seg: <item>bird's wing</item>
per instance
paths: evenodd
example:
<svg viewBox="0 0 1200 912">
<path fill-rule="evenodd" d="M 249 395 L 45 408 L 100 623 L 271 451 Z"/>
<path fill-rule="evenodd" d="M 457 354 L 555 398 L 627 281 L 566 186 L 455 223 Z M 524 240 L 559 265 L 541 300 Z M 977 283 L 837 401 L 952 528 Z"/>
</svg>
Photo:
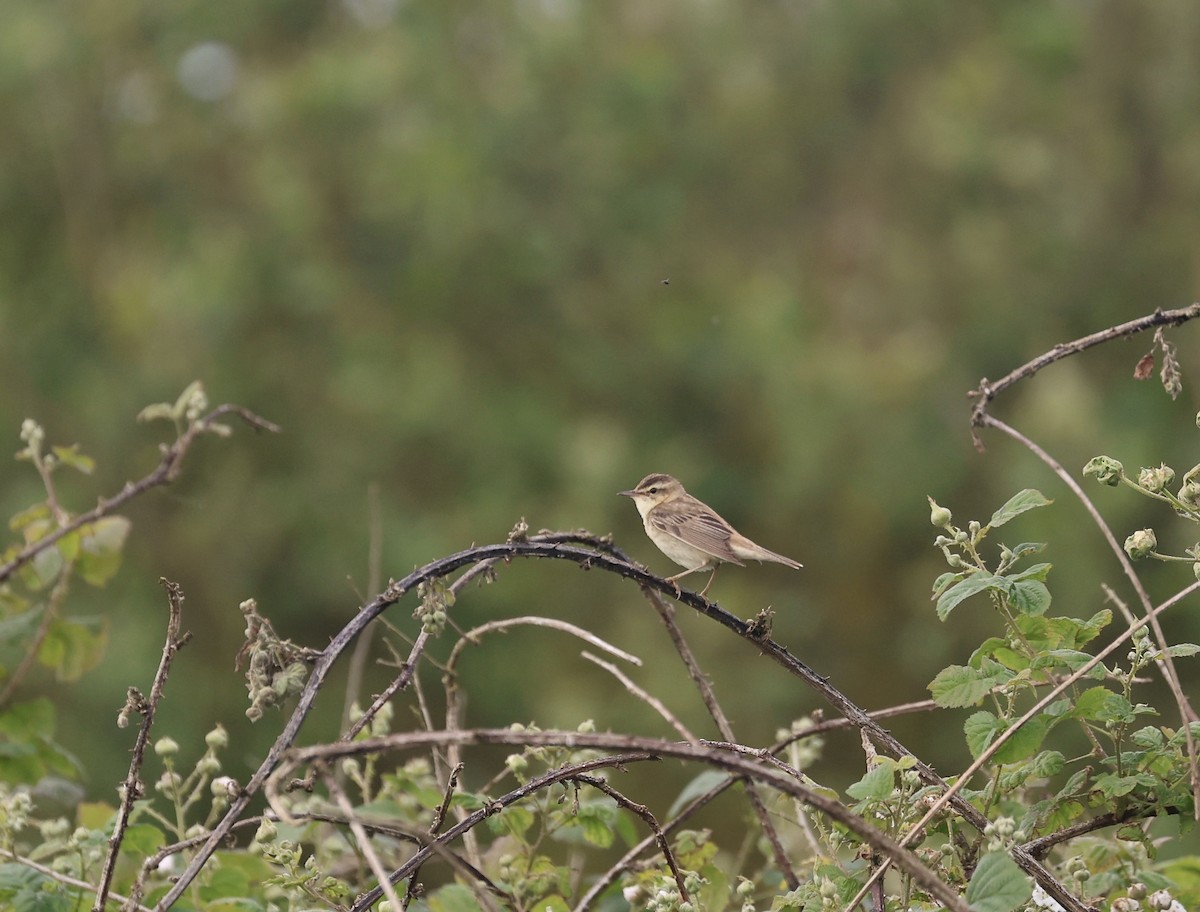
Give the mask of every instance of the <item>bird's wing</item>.
<svg viewBox="0 0 1200 912">
<path fill-rule="evenodd" d="M 730 539 L 736 532 L 727 522 L 698 502 L 694 504 L 674 504 L 670 510 L 656 509 L 651 511 L 647 519 L 655 528 L 721 560 L 744 566 L 743 562 L 730 546 Z"/>
</svg>

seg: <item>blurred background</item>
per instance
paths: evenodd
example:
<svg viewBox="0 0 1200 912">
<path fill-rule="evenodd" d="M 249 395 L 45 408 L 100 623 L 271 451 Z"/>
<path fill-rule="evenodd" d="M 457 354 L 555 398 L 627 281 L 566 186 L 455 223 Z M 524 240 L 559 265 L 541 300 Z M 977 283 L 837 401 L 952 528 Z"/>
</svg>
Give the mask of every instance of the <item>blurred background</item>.
<svg viewBox="0 0 1200 912">
<path fill-rule="evenodd" d="M 8 0 L 0 43 L 0 430 L 15 453 L 22 418 L 38 418 L 52 443 L 77 443 L 98 462 L 93 478 L 60 476 L 64 502 L 77 512 L 153 468 L 166 427 L 135 423 L 137 411 L 202 379 L 213 402 L 237 401 L 283 426 L 284 433 L 202 440 L 177 484 L 135 501 L 124 569 L 103 591 L 76 585 L 68 610 L 109 619 L 109 652 L 79 687 L 35 677 L 20 696 L 49 695 L 60 708 L 60 741 L 86 759 L 89 794 L 111 799 L 133 736 L 113 726 L 127 686 L 149 687 L 167 615 L 160 575 L 182 583 L 193 642 L 177 661 L 158 729 L 198 756 L 203 732 L 219 719 L 234 733 L 228 773 L 244 779 L 284 717 L 249 726 L 233 661 L 244 629 L 238 603 L 253 596 L 283 636 L 320 648 L 368 596 L 372 509 L 378 511 L 384 580 L 471 544 L 502 540 L 514 523 L 601 532 L 657 572 L 675 569 L 648 541 L 623 491 L 651 471 L 669 471 L 756 541 L 806 563 L 799 573 L 775 565 L 725 569 L 711 594 L 743 618 L 773 605 L 776 638 L 868 709 L 926 697 L 928 680 L 997 629 L 986 602 L 970 602 L 939 623 L 928 595 L 944 564 L 932 544 L 927 493 L 965 520 L 986 518 L 1017 489 L 1036 486 L 1056 502 L 1005 527 L 1003 541 L 1048 540 L 1054 611 L 1087 617 L 1102 607 L 1101 582 L 1129 591 L 1082 510 L 1038 460 L 994 433 L 982 455 L 970 444 L 967 391 L 1062 342 L 1154 310 L 1191 304 L 1200 283 L 1200 8 L 1195 4 L 797 2 L 316 0 L 81 4 Z M 1130 377 L 1149 335 L 1057 364 L 1002 398 L 994 408 L 1075 471 L 1103 452 L 1134 468 L 1166 461 L 1181 474 L 1200 458 L 1196 427 L 1200 326 L 1174 331 L 1185 375 L 1180 399 Z M 663 733 L 663 725 L 558 634 L 535 630 L 488 641 L 464 660 L 470 725 L 520 722 Z M 646 660 L 634 676 L 704 735 L 712 732 L 655 618 L 632 584 L 562 564 L 503 566 L 497 584 L 467 593 L 453 611 L 461 627 L 515 614 L 547 614 L 589 627 Z M 812 693 L 711 624 L 685 615 L 685 628 L 743 740 L 757 743 L 819 705 Z M 1197 534 L 1135 494 L 1088 485 L 1119 537 L 1151 524 L 1165 548 L 1181 551 Z M 959 712 L 892 723 L 944 772 L 965 765 Z M 36 473 L 14 461 L 0 481 L 0 507 L 8 517 L 40 497 Z M 861 757 L 848 735 L 823 775 L 838 785 L 861 775 Z M 1158 596 L 1191 581 L 1188 567 L 1152 564 L 1143 575 Z M 341 704 L 332 694 L 303 737 L 332 737 Z M 1175 641 L 1200 638 L 1200 620 L 1184 609 L 1165 621 Z M 406 603 L 389 615 L 409 635 L 417 629 Z M 373 667 L 368 695 L 391 677 Z M 425 671 L 435 705 L 440 673 Z"/>
</svg>

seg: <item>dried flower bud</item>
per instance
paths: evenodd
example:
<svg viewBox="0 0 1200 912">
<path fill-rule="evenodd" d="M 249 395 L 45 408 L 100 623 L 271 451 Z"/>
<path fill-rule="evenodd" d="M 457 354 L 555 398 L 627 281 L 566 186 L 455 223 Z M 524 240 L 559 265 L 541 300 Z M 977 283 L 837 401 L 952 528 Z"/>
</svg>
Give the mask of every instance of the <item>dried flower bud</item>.
<svg viewBox="0 0 1200 912">
<path fill-rule="evenodd" d="M 1102 484 L 1110 486 L 1116 486 L 1124 473 L 1123 465 L 1118 461 L 1106 456 L 1097 456 L 1090 460 L 1083 469 L 1083 475 L 1093 477 Z"/>
<path fill-rule="evenodd" d="M 1175 471 L 1164 464 L 1156 468 L 1142 468 L 1139 474 L 1138 485 L 1152 493 L 1160 493 L 1175 480 Z"/>
<path fill-rule="evenodd" d="M 1144 529 L 1133 533 L 1127 537 L 1123 548 L 1130 558 L 1135 560 L 1147 557 L 1157 549 L 1157 541 L 1153 529 Z"/>
</svg>

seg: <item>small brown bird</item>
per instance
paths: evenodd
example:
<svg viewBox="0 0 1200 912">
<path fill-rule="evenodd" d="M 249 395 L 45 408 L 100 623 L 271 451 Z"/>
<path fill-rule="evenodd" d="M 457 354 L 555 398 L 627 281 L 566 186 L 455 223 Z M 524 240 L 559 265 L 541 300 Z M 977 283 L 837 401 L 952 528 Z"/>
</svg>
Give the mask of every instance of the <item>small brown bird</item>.
<svg viewBox="0 0 1200 912">
<path fill-rule="evenodd" d="M 643 520 L 645 531 L 656 546 L 673 561 L 687 569 L 666 579 L 680 592 L 677 580 L 693 572 L 709 569 L 713 572 L 699 596 L 704 597 L 715 578 L 717 569 L 722 562 L 730 562 L 742 566 L 746 560 L 778 562 L 795 569 L 803 567 L 798 562 L 759 546 L 739 533 L 724 519 L 704 503 L 687 493 L 681 483 L 668 474 L 649 474 L 634 489 L 618 493 L 632 498 Z"/>
</svg>

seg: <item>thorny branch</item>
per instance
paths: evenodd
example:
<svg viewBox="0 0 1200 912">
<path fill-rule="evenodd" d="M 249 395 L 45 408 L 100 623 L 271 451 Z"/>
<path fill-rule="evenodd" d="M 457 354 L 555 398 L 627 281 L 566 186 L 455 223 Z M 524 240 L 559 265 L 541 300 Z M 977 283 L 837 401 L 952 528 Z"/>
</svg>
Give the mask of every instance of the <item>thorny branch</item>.
<svg viewBox="0 0 1200 912">
<path fill-rule="evenodd" d="M 103 868 L 92 912 L 101 912 L 106 904 L 121 847 L 135 801 L 145 796 L 140 774 L 156 713 L 163 698 L 170 667 L 177 653 L 191 638 L 191 632 L 181 633 L 183 594 L 179 585 L 162 578 L 161 582 L 167 593 L 169 612 L 166 637 L 160 662 L 154 677 L 148 699 L 131 687 L 121 719 L 136 711 L 142 718 L 133 749 L 129 770 L 121 789 L 121 799 Z M 130 908 L 141 900 L 140 881 L 135 886 L 128 903 Z"/>
<path fill-rule="evenodd" d="M 351 755 L 452 744 L 474 744 L 534 746 L 560 746 L 570 748 L 629 751 L 554 770 L 534 778 L 465 818 L 438 837 L 438 841 L 455 839 L 467 829 L 554 782 L 579 778 L 580 774 L 603 766 L 625 766 L 635 762 L 669 757 L 700 762 L 737 774 L 800 800 L 834 819 L 888 857 L 947 908 L 961 912 L 970 912 L 961 897 L 913 854 L 837 801 L 824 796 L 777 769 L 721 748 L 626 735 L 552 731 L 514 731 L 510 729 L 480 729 L 472 730 L 398 733 L 349 743 L 341 742 L 295 749 L 285 756 L 278 775 L 285 776 L 296 766 L 315 761 L 332 762 Z M 408 875 L 409 870 L 424 861 L 425 847 L 392 875 L 393 882 Z M 381 896 L 379 888 L 360 896 L 351 912 L 362 912 Z"/>
<path fill-rule="evenodd" d="M 684 591 L 677 595 L 673 584 L 615 554 L 610 542 L 580 533 L 547 533 L 543 536 L 513 537 L 503 543 L 474 547 L 432 562 L 395 581 L 356 614 L 321 653 L 292 714 L 263 761 L 174 884 L 155 909 L 167 910 L 191 883 L 293 745 L 301 727 L 336 660 L 369 623 L 423 582 L 441 579 L 462 568 L 523 557 L 574 561 L 584 568 L 610 571 L 691 607 L 745 639 L 749 645 L 809 685 L 853 725 L 868 732 L 873 741 L 890 757 L 912 757 L 913 767 L 926 783 L 946 789 L 946 782 L 854 702 L 774 640 L 763 636 L 758 628 L 692 592 Z M 1040 862 L 1015 848 L 1013 855 L 1018 864 L 1069 912 L 1086 912 L 1087 907 L 1078 902 Z M 984 814 L 956 795 L 952 806 L 967 822 L 981 831 L 988 823 Z M 418 659 L 422 641 L 419 637 L 406 668 L 412 667 Z M 583 539 L 595 546 L 582 548 L 570 543 Z"/>
</svg>

